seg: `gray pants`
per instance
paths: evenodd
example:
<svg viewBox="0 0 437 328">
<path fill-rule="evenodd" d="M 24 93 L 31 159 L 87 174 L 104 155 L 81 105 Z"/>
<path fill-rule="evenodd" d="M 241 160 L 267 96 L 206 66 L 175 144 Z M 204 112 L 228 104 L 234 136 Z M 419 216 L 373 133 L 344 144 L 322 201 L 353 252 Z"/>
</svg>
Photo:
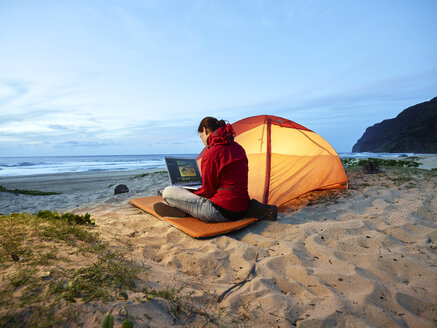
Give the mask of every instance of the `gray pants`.
<svg viewBox="0 0 437 328">
<path fill-rule="evenodd" d="M 222 215 L 213 205 L 209 199 L 199 196 L 181 187 L 171 186 L 167 186 L 163 191 L 163 198 L 168 204 L 181 210 L 196 218 L 209 223 L 226 222 L 231 221 L 222 216 Z"/>
</svg>

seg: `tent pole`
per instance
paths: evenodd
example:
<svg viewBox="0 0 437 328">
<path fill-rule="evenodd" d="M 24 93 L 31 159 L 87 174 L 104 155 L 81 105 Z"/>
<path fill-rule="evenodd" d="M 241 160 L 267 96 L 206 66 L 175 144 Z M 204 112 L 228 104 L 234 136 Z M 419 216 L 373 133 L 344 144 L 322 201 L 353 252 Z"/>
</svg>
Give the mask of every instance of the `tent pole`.
<svg viewBox="0 0 437 328">
<path fill-rule="evenodd" d="M 263 198 L 263 202 L 264 204 L 268 204 L 269 191 L 270 180 L 271 168 L 271 119 L 267 116 L 266 115 L 267 125 L 267 135 L 266 166 L 266 170 L 265 181 Z"/>
</svg>

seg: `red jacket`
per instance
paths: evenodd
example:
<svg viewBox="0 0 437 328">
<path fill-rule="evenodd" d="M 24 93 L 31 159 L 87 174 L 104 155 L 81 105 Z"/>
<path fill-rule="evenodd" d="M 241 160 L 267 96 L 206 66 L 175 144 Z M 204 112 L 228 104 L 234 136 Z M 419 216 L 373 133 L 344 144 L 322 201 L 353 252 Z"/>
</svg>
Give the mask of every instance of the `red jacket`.
<svg viewBox="0 0 437 328">
<path fill-rule="evenodd" d="M 247 210 L 250 202 L 248 191 L 248 161 L 244 148 L 234 141 L 234 131 L 231 125 L 227 125 L 216 130 L 208 138 L 208 146 L 201 160 L 201 173 L 203 181 L 203 185 L 199 190 L 195 191 L 197 195 L 208 198 L 214 204 L 226 210 L 234 212 L 243 212 Z M 222 214 L 225 214 L 219 209 Z"/>
</svg>

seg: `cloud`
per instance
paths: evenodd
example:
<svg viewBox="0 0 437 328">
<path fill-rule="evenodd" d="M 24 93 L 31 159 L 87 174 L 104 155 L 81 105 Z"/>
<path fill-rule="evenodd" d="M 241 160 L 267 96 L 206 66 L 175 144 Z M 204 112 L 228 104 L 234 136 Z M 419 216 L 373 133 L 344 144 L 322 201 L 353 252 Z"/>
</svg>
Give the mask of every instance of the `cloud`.
<svg viewBox="0 0 437 328">
<path fill-rule="evenodd" d="M 413 102 L 420 99 L 427 100 L 435 95 L 435 90 L 437 90 L 437 70 L 426 71 L 402 75 L 374 81 L 371 83 L 363 84 L 350 88 L 343 88 L 333 92 L 326 93 L 325 88 L 322 87 L 318 90 L 311 90 L 306 93 L 286 95 L 275 99 L 271 99 L 256 103 L 220 110 L 229 114 L 238 113 L 241 117 L 257 113 L 261 113 L 287 116 L 288 115 L 303 118 L 330 119 L 336 117 L 340 119 L 349 116 L 354 116 L 361 117 L 376 110 L 380 112 L 380 106 L 400 101 Z"/>
<path fill-rule="evenodd" d="M 20 81 L 2 81 L 4 82 L 0 82 L 0 105 L 5 104 L 12 101 L 13 100 L 21 97 L 27 93 L 29 88 L 28 83 Z"/>
<path fill-rule="evenodd" d="M 54 145 L 55 148 L 72 148 L 70 147 L 79 148 L 94 148 L 107 147 L 111 147 L 120 145 L 119 143 L 115 143 L 115 142 L 111 143 L 92 141 L 86 141 L 82 142 L 78 141 L 66 141 L 62 142 L 51 142 L 50 144 Z"/>
</svg>

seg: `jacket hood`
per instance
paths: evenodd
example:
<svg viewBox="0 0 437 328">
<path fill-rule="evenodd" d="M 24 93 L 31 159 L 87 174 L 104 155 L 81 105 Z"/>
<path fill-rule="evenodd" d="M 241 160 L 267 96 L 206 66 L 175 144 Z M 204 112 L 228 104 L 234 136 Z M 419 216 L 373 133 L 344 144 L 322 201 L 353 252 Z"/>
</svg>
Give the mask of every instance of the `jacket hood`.
<svg viewBox="0 0 437 328">
<path fill-rule="evenodd" d="M 227 144 L 232 143 L 234 139 L 235 133 L 230 123 L 225 126 L 223 126 L 212 132 L 208 138 L 208 148 L 219 144 Z"/>
</svg>

